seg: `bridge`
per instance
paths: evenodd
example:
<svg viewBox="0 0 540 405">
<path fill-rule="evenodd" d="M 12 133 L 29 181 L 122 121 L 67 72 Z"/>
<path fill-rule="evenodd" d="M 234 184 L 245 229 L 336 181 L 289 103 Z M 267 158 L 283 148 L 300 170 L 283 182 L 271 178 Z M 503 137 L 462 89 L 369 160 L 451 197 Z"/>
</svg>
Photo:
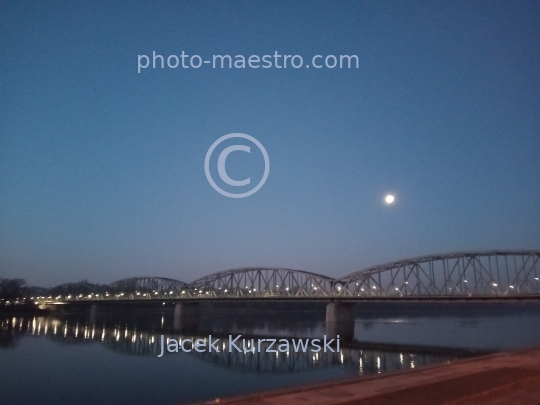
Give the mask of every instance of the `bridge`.
<svg viewBox="0 0 540 405">
<path fill-rule="evenodd" d="M 326 312 L 327 335 L 340 336 L 345 340 L 351 340 L 354 336 L 354 308 L 352 303 L 362 301 L 427 301 L 450 300 L 456 301 L 493 300 L 540 300 L 540 251 L 514 250 L 493 250 L 495 251 L 463 252 L 430 255 L 405 259 L 372 267 L 338 278 L 300 270 L 264 267 L 231 269 L 205 276 L 189 283 L 168 278 L 152 277 L 137 277 L 120 280 L 108 285 L 99 285 L 84 283 L 66 284 L 52 288 L 45 295 L 29 296 L 31 300 L 42 307 L 79 306 L 91 305 L 90 316 L 94 319 L 110 305 L 171 302 L 175 304 L 175 328 L 179 331 L 197 331 L 200 319 L 200 302 L 239 301 L 249 302 L 257 300 L 276 301 L 322 301 L 327 303 Z"/>
<path fill-rule="evenodd" d="M 120 280 L 108 285 L 91 284 L 86 282 L 65 284 L 47 290 L 39 289 L 30 290 L 28 299 L 43 302 L 65 303 L 77 301 L 183 300 L 230 299 L 312 299 L 335 300 L 390 299 L 452 299 L 540 297 L 540 250 L 495 250 L 493 251 L 464 252 L 430 255 L 400 260 L 364 269 L 336 279 L 325 275 L 299 270 L 263 267 L 231 269 L 205 276 L 189 283 L 168 278 L 154 277 L 136 277 Z"/>
</svg>

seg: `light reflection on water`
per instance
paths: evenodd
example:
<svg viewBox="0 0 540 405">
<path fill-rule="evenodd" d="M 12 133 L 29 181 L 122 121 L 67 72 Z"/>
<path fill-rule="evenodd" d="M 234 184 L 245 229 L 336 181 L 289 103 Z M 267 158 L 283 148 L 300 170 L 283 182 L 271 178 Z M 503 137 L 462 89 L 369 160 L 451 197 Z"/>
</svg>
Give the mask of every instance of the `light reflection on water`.
<svg viewBox="0 0 540 405">
<path fill-rule="evenodd" d="M 339 352 L 242 353 L 224 350 L 219 353 L 167 353 L 158 359 L 160 337 L 180 339 L 206 338 L 210 333 L 227 346 L 226 336 L 240 334 L 247 337 L 306 338 L 321 337 L 325 332 L 324 311 L 307 312 L 299 315 L 295 311 L 270 313 L 237 311 L 227 308 L 203 312 L 198 332 L 175 332 L 171 310 L 132 314 L 114 314 L 91 320 L 85 313 L 50 316 L 0 316 L 0 404 L 106 404 L 131 403 L 177 404 L 334 379 L 375 374 L 421 367 L 426 364 L 451 361 L 463 356 L 465 352 L 433 347 L 440 346 L 469 349 L 499 349 L 529 346 L 540 343 L 540 317 L 537 304 L 524 307 L 481 307 L 465 311 L 443 311 L 438 307 L 417 311 L 413 308 L 362 305 L 356 312 L 355 343 L 343 344 Z"/>
<path fill-rule="evenodd" d="M 210 351 L 200 352 L 192 351 L 187 354 L 217 366 L 247 372 L 259 373 L 278 372 L 294 373 L 337 366 L 357 370 L 359 375 L 412 368 L 415 364 L 423 365 L 441 361 L 447 361 L 457 358 L 460 354 L 407 353 L 398 351 L 366 349 L 357 344 L 342 343 L 339 351 L 334 347 L 335 352 L 328 351 L 314 352 L 310 350 L 296 352 L 292 349 L 286 352 L 267 352 L 268 342 L 261 343 L 261 352 L 249 351 L 251 338 L 255 340 L 253 333 L 246 337 L 248 348 L 246 353 L 237 351 L 229 345 L 228 336 L 219 334 L 212 337 L 220 340 L 221 352 Z M 208 334 L 194 333 L 175 333 L 168 330 L 150 330 L 139 327 L 109 320 L 102 323 L 90 323 L 90 319 L 74 320 L 50 316 L 5 318 L 0 323 L 3 347 L 16 346 L 19 340 L 27 336 L 42 336 L 59 343 L 68 345 L 87 344 L 95 342 L 116 353 L 143 356 L 157 357 L 161 352 L 160 341 L 162 334 L 165 339 L 189 340 L 194 341 L 199 338 L 208 341 Z M 165 352 L 166 357 L 176 355 Z"/>
</svg>

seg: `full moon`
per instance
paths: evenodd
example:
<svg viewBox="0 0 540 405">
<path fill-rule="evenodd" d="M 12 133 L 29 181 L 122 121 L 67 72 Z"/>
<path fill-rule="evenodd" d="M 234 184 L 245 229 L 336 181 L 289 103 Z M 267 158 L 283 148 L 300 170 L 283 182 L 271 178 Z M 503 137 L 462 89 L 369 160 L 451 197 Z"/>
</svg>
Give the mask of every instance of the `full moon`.
<svg viewBox="0 0 540 405">
<path fill-rule="evenodd" d="M 392 195 L 387 195 L 385 198 L 385 202 L 388 204 L 392 204 L 394 201 L 394 196 Z"/>
</svg>

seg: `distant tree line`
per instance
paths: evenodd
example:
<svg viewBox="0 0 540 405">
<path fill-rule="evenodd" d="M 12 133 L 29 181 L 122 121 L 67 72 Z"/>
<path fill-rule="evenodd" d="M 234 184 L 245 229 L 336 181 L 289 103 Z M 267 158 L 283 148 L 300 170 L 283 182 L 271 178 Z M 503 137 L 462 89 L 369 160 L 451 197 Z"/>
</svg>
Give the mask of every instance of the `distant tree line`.
<svg viewBox="0 0 540 405">
<path fill-rule="evenodd" d="M 0 299 L 12 299 L 21 298 L 27 293 L 28 287 L 24 279 L 12 279 L 0 278 Z"/>
<path fill-rule="evenodd" d="M 52 288 L 43 288 L 28 286 L 25 279 L 14 279 L 0 278 L 0 299 L 7 300 L 12 300 L 26 298 L 31 296 L 50 295 L 55 296 L 80 295 L 78 294 L 86 295 L 92 293 L 97 293 L 107 289 L 107 285 L 92 284 L 86 280 L 82 280 L 78 282 L 65 284 Z"/>
</svg>

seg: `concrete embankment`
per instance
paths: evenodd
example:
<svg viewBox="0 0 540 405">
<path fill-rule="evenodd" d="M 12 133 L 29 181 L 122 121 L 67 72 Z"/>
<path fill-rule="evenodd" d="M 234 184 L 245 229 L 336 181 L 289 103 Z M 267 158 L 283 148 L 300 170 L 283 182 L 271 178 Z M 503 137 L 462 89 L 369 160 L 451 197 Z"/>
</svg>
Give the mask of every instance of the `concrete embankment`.
<svg viewBox="0 0 540 405">
<path fill-rule="evenodd" d="M 350 379 L 278 391 L 271 391 L 233 398 L 216 399 L 204 403 L 217 403 L 231 405 L 248 405 L 252 404 L 277 405 L 294 405 L 299 404 L 322 405 L 464 405 L 540 405 L 540 348 L 514 352 L 502 353 L 442 364 L 430 366 L 419 369 L 368 377 Z"/>
</svg>

